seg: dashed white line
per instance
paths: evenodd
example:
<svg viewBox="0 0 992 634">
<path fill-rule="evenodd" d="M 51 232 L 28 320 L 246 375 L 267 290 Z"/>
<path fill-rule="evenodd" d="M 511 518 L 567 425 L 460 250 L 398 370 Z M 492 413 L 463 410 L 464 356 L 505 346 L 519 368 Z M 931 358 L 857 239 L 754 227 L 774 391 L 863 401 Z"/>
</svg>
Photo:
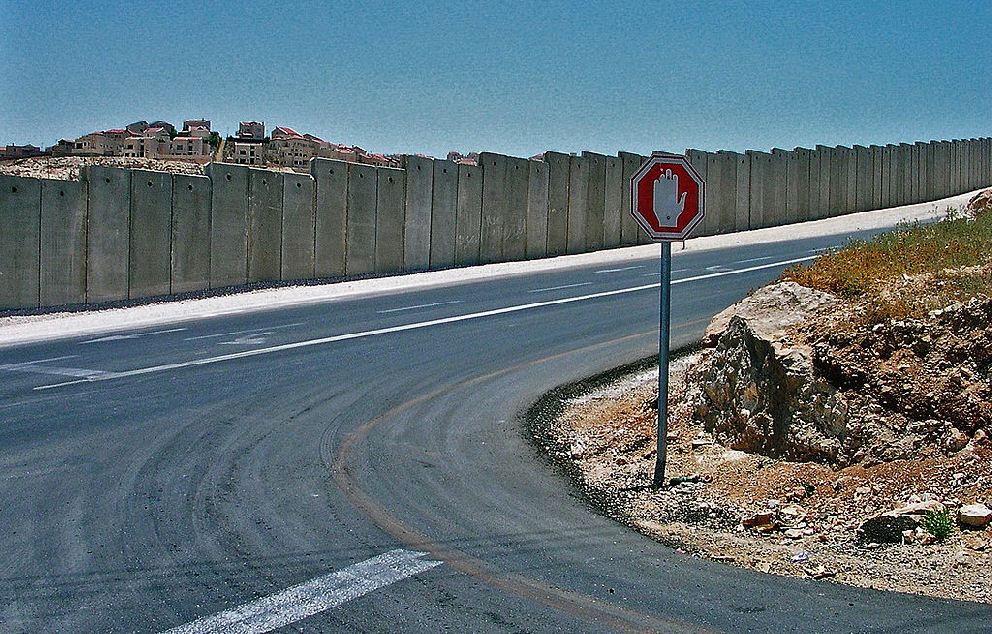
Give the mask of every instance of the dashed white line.
<svg viewBox="0 0 992 634">
<path fill-rule="evenodd" d="M 217 614 L 194 621 L 167 631 L 162 634 L 264 634 L 325 611 L 389 585 L 439 566 L 443 562 L 423 559 L 427 553 L 396 549 L 338 571 L 289 588 L 283 591 Z"/>
<path fill-rule="evenodd" d="M 376 314 L 386 314 L 433 307 L 447 305 L 454 305 L 462 303 L 462 300 L 455 300 L 453 301 L 428 303 L 388 309 L 377 310 Z"/>
<path fill-rule="evenodd" d="M 639 269 L 644 268 L 644 265 L 635 265 L 637 266 L 632 266 L 617 268 L 610 269 L 600 270 L 595 271 L 596 274 L 604 274 L 620 272 Z"/>
<path fill-rule="evenodd" d="M 770 260 L 774 259 L 774 256 L 766 256 L 764 257 L 746 259 L 734 261 L 734 263 L 742 264 L 747 263 Z"/>
<path fill-rule="evenodd" d="M 218 363 L 233 360 L 349 340 L 407 331 L 513 313 L 547 306 L 560 305 L 642 291 L 659 287 L 659 282 L 643 285 L 566 298 L 510 306 L 492 310 L 448 317 L 355 333 L 348 333 L 245 351 L 218 356 L 160 365 L 119 372 L 108 372 L 68 382 L 38 386 L 33 390 L 46 390 L 91 381 L 99 381 L 136 376 L 170 370 Z M 814 255 L 735 270 L 713 272 L 671 281 L 673 285 L 730 275 L 736 275 L 815 259 Z M 583 286 L 587 283 L 568 286 Z"/>
<path fill-rule="evenodd" d="M 535 289 L 527 291 L 529 293 L 535 293 L 552 291 L 591 285 L 591 282 L 584 282 L 582 283 L 577 283 L 557 286 L 544 288 Z"/>
</svg>

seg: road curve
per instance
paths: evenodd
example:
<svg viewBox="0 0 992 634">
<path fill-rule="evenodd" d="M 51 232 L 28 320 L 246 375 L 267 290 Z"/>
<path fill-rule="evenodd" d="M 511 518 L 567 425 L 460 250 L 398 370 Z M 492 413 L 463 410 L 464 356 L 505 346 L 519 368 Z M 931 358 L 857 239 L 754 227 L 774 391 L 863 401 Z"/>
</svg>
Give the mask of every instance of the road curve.
<svg viewBox="0 0 992 634">
<path fill-rule="evenodd" d="M 580 632 L 985 631 L 992 611 L 986 606 L 850 588 L 842 585 L 762 575 L 678 554 L 596 514 L 528 442 L 521 416 L 545 391 L 652 354 L 657 348 L 657 262 L 638 260 L 377 296 L 203 319 L 150 329 L 60 339 L 0 348 L 0 631 L 7 632 Z M 838 243 L 837 235 L 679 255 L 674 256 L 673 345 L 697 340 L 709 316 L 775 276 L 786 265 Z"/>
</svg>

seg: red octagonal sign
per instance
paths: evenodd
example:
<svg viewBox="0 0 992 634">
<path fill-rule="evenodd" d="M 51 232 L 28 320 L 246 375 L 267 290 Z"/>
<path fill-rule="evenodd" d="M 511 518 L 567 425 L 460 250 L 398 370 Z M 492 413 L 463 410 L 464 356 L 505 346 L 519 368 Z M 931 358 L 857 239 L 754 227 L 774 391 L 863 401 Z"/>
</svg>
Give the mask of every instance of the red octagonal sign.
<svg viewBox="0 0 992 634">
<path fill-rule="evenodd" d="M 631 213 L 653 240 L 674 241 L 684 240 L 704 216 L 704 182 L 693 169 L 684 156 L 655 151 L 631 178 Z"/>
</svg>

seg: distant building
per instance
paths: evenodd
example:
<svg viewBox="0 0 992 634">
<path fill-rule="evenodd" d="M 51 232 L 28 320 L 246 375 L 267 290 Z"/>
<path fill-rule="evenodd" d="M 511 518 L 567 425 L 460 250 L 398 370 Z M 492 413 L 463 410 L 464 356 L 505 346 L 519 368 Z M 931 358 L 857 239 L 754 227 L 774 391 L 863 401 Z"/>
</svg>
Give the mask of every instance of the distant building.
<svg viewBox="0 0 992 634">
<path fill-rule="evenodd" d="M 196 120 L 187 120 L 183 122 L 183 127 L 184 131 L 193 129 L 194 128 L 205 128 L 209 132 L 211 129 L 211 121 L 204 119 L 200 119 Z"/>
<path fill-rule="evenodd" d="M 460 152 L 452 151 L 447 154 L 447 159 L 458 164 L 474 165 L 478 165 L 479 153 L 475 152 L 471 152 L 466 155 L 462 155 Z"/>
<path fill-rule="evenodd" d="M 68 156 L 72 154 L 75 145 L 74 141 L 67 139 L 61 139 L 54 145 L 46 149 L 46 152 L 51 155 L 59 157 L 64 156 Z"/>
<path fill-rule="evenodd" d="M 43 155 L 46 153 L 41 148 L 29 144 L 20 146 L 16 145 L 9 145 L 0 147 L 0 158 L 23 158 Z"/>
<path fill-rule="evenodd" d="M 230 141 L 233 147 L 231 155 L 231 159 L 234 163 L 249 165 L 263 165 L 265 161 L 265 153 L 266 145 L 263 139 L 241 138 L 236 138 Z"/>
<path fill-rule="evenodd" d="M 252 139 L 261 140 L 265 138 L 265 126 L 264 122 L 259 122 L 251 121 L 249 122 L 240 122 L 239 126 L 238 137 L 241 139 Z"/>
<path fill-rule="evenodd" d="M 73 154 L 89 156 L 120 156 L 123 150 L 124 142 L 129 133 L 126 129 L 113 129 L 100 132 L 94 132 L 79 138 L 74 142 Z"/>
</svg>

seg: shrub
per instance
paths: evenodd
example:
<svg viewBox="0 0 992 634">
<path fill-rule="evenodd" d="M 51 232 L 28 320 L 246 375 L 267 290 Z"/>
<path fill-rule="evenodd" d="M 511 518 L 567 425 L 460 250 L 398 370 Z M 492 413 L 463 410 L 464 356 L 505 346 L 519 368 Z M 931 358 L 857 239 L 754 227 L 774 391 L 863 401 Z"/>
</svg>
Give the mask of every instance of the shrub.
<svg viewBox="0 0 992 634">
<path fill-rule="evenodd" d="M 933 510 L 929 511 L 921 518 L 920 525 L 925 530 L 941 541 L 947 538 L 955 529 L 954 520 L 951 513 L 947 508 L 939 510 Z"/>
</svg>

